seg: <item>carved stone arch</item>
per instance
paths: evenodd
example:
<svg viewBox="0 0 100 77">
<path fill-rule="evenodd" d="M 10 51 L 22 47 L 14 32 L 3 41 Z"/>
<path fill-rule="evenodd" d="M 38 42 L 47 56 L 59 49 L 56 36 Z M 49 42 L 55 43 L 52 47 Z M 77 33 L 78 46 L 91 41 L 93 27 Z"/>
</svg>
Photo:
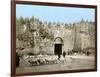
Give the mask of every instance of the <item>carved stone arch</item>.
<svg viewBox="0 0 100 77">
<path fill-rule="evenodd" d="M 56 37 L 54 40 L 54 53 L 55 55 L 59 55 L 60 54 L 61 56 L 62 52 L 62 47 L 64 43 L 63 39 L 60 37 Z"/>
</svg>

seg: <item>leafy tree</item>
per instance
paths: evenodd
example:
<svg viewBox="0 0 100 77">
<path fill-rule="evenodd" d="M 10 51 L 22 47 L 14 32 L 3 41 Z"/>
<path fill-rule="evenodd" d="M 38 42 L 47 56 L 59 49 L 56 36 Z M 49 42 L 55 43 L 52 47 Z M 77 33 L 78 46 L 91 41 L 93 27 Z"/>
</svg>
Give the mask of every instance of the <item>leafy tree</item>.
<svg viewBox="0 0 100 77">
<path fill-rule="evenodd" d="M 33 15 L 30 19 L 30 22 L 34 22 L 35 19 Z"/>
</svg>

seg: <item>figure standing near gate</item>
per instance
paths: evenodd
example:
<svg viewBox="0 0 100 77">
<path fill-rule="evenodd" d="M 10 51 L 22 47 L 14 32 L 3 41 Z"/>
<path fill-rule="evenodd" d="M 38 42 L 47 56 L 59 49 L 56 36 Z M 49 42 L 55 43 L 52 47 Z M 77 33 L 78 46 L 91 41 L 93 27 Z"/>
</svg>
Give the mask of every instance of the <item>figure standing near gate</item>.
<svg viewBox="0 0 100 77">
<path fill-rule="evenodd" d="M 63 55 L 64 59 L 66 56 L 66 52 L 64 50 Z"/>
<path fill-rule="evenodd" d="M 60 60 L 61 56 L 61 54 L 58 54 L 58 60 Z"/>
</svg>

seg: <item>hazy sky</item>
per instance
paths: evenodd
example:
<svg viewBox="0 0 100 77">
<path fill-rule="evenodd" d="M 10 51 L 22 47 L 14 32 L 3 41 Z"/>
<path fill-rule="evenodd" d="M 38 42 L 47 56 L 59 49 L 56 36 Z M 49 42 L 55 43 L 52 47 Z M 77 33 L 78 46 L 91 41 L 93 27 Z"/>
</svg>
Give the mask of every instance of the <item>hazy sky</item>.
<svg viewBox="0 0 100 77">
<path fill-rule="evenodd" d="M 27 17 L 36 16 L 34 17 L 38 18 L 43 21 L 51 22 L 55 22 L 70 23 L 77 22 L 81 20 L 83 18 L 85 20 L 92 21 L 96 20 L 94 19 L 95 17 L 95 9 L 87 8 L 79 8 L 75 7 L 77 8 L 69 7 L 61 7 L 55 6 L 57 7 L 53 6 L 45 6 L 33 5 L 17 4 L 16 7 L 16 16 L 18 17 L 22 16 L 23 17 Z"/>
</svg>

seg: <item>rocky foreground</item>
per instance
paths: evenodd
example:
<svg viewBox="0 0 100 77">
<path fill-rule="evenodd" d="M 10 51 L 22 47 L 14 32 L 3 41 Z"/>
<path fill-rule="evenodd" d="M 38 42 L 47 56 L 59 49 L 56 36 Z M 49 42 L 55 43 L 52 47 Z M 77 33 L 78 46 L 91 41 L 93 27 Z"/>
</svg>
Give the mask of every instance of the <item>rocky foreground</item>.
<svg viewBox="0 0 100 77">
<path fill-rule="evenodd" d="M 85 55 L 81 56 L 83 55 L 73 56 L 66 56 L 66 58 L 63 58 L 63 57 L 59 60 L 56 58 L 58 57 L 53 55 L 51 56 L 44 55 L 46 56 L 39 55 L 41 56 L 35 57 L 31 56 L 31 57 L 26 56 L 28 57 L 22 57 L 25 59 L 20 59 L 20 66 L 16 68 L 17 73 L 20 72 L 18 73 L 31 72 L 41 72 L 56 71 L 70 70 L 85 69 L 93 69 L 95 66 L 95 60 L 94 56 L 83 56 Z"/>
</svg>

